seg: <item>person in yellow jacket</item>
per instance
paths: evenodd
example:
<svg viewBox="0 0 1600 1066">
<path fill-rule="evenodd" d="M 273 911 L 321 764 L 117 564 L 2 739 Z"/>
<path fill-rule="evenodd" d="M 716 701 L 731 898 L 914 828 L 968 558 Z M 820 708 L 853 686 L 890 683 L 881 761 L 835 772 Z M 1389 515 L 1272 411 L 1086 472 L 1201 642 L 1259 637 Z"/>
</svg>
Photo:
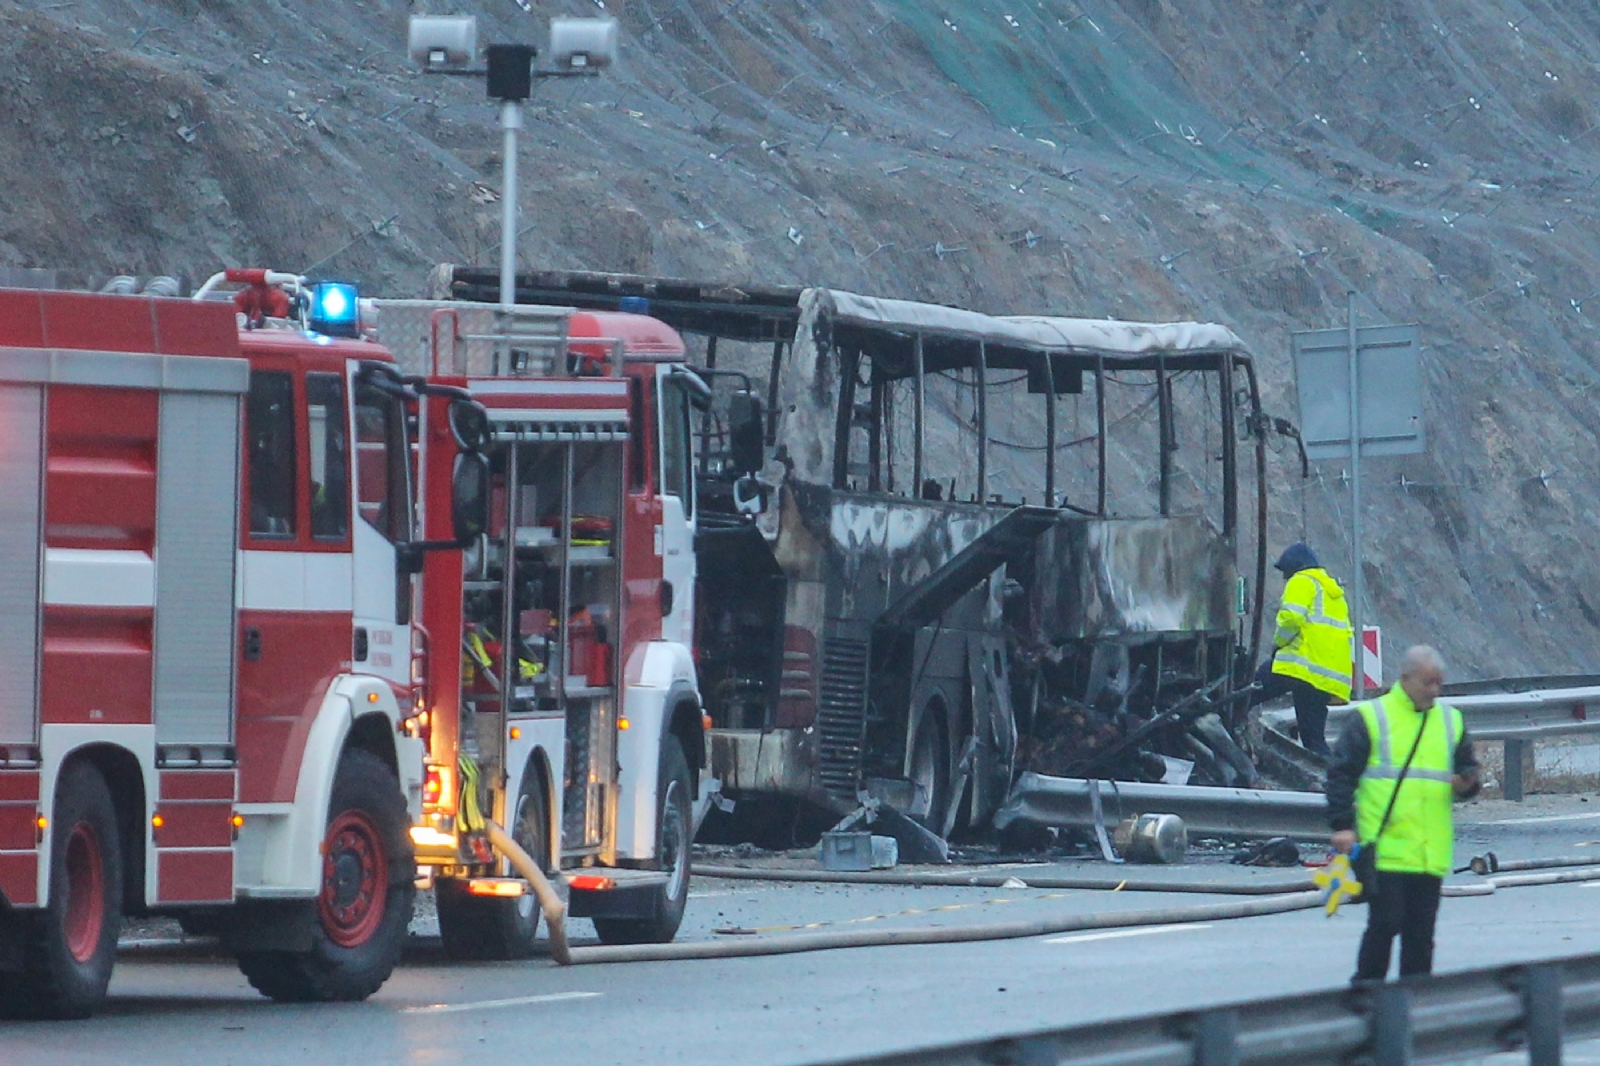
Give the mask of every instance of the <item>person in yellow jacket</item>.
<svg viewBox="0 0 1600 1066">
<path fill-rule="evenodd" d="M 1287 579 L 1276 621 L 1275 650 L 1268 675 L 1262 678 L 1266 695 L 1292 693 L 1301 745 L 1326 760 L 1330 754 L 1325 735 L 1328 706 L 1333 701 L 1346 702 L 1350 696 L 1352 675 L 1352 639 L 1348 605 L 1343 591 L 1335 579 L 1322 568 L 1311 548 L 1298 542 L 1284 551 L 1274 565 Z"/>
<path fill-rule="evenodd" d="M 1347 855 L 1357 846 L 1375 850 L 1375 870 L 1367 872 L 1361 897 L 1369 902 L 1367 927 L 1361 942 L 1353 982 L 1382 981 L 1388 974 L 1394 937 L 1401 938 L 1400 977 L 1431 974 L 1434 949 L 1434 932 L 1443 878 L 1452 868 L 1453 834 L 1452 801 L 1477 794 L 1480 769 L 1460 710 L 1438 702 L 1444 675 L 1444 660 L 1434 648 L 1421 644 L 1406 651 L 1400 682 L 1378 699 L 1360 704 L 1341 729 L 1328 775 L 1326 791 L 1334 850 Z"/>
</svg>

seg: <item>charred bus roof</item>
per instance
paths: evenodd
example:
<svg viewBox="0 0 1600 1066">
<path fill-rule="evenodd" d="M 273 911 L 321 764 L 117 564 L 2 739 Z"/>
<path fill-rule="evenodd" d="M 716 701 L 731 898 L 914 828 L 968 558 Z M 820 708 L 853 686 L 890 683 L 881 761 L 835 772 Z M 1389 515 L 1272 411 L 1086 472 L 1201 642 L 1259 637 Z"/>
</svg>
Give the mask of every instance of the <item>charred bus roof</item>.
<svg viewBox="0 0 1600 1066">
<path fill-rule="evenodd" d="M 972 366 L 972 348 L 982 343 L 988 367 L 1023 370 L 1038 366 L 1040 353 L 1050 353 L 1053 370 L 1072 373 L 1102 365 L 1125 369 L 1211 367 L 1222 357 L 1243 356 L 1246 346 L 1230 329 L 1216 324 L 1185 322 L 1156 324 L 1046 316 L 997 316 L 931 303 L 866 296 L 838 289 L 731 284 L 602 272 L 534 271 L 517 275 L 518 302 L 556 304 L 591 310 L 642 310 L 682 331 L 744 341 L 790 341 L 810 310 L 829 323 L 835 344 L 871 353 L 877 375 L 886 378 L 915 375 L 915 338 L 922 337 L 924 372 Z M 486 270 L 459 266 L 441 268 L 441 279 L 453 299 L 497 300 L 498 276 Z"/>
</svg>

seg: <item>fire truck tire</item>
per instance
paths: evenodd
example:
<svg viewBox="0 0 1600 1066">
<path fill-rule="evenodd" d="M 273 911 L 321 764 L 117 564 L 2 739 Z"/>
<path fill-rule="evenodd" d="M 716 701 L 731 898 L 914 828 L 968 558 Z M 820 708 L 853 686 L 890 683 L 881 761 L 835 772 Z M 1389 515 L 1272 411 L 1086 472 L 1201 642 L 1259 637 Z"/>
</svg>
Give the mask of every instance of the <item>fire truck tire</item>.
<svg viewBox="0 0 1600 1066">
<path fill-rule="evenodd" d="M 119 832 L 111 795 L 99 770 L 81 761 L 69 764 L 59 777 L 53 813 L 50 894 L 47 906 L 24 916 L 21 922 L 23 969 L 18 973 L 0 973 L 0 1017 L 71 1019 L 89 1017 L 104 997 L 115 959 L 122 894 L 122 867 Z"/>
<path fill-rule="evenodd" d="M 465 881 L 447 880 L 437 883 L 437 911 L 445 953 L 452 958 L 464 960 L 508 960 L 529 958 L 533 953 L 541 915 L 537 898 L 531 891 L 513 900 L 470 896 Z M 535 774 L 524 778 L 532 784 L 532 790 L 526 784 L 518 800 L 510 835 L 544 870 L 548 871 L 548 810 L 543 788 Z"/>
<path fill-rule="evenodd" d="M 259 992 L 281 1002 L 359 1001 L 380 989 L 399 961 L 414 903 L 414 854 L 410 840 L 406 806 L 396 776 L 379 758 L 363 750 L 349 750 L 342 756 L 335 776 L 323 849 L 324 889 L 313 905 L 317 916 L 311 949 L 303 951 L 268 951 L 240 953 L 238 960 L 241 971 Z"/>
<path fill-rule="evenodd" d="M 691 803 L 692 780 L 687 760 L 680 744 L 670 736 L 663 745 L 660 761 L 660 794 L 657 824 L 657 852 L 662 868 L 670 871 L 666 885 L 653 890 L 653 912 L 649 918 L 593 918 L 597 933 L 604 944 L 670 943 L 674 938 L 683 918 L 689 889 L 693 826 Z"/>
</svg>

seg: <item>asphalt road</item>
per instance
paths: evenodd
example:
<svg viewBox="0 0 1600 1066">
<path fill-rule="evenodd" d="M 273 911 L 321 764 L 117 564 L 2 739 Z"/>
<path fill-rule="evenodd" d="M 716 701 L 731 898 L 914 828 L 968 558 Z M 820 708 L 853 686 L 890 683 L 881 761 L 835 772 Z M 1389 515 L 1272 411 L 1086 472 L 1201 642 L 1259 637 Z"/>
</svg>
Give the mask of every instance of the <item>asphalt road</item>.
<svg viewBox="0 0 1600 1066">
<path fill-rule="evenodd" d="M 796 1064 L 1336 985 L 1348 978 L 1364 914 L 1357 909 L 1331 921 L 1312 911 L 1248 919 L 984 943 L 821 952 L 767 958 L 556 968 L 547 962 L 463 965 L 443 961 L 433 940 L 418 938 L 403 969 L 368 1004 L 282 1007 L 256 997 L 229 962 L 194 951 L 126 950 L 103 1015 L 85 1023 L 0 1024 L 0 1064 L 89 1066 L 157 1062 L 181 1066 L 454 1063 L 482 1054 L 597 1066 L 607 1063 Z M 803 885 L 703 880 L 696 885 L 685 937 L 725 939 L 790 925 L 952 924 L 1067 912 L 1212 902 L 1208 895 Z M 1446 900 L 1440 919 L 1440 970 L 1600 950 L 1600 888 L 1568 884 Z M 1461 856 L 1492 847 L 1504 858 L 1574 852 L 1600 833 L 1600 814 L 1577 813 L 1570 802 L 1558 808 L 1476 809 L 1473 815 L 1501 823 L 1463 826 Z M 1219 879 L 1283 875 L 1210 864 L 1195 871 Z M 574 923 L 575 939 L 586 939 L 586 923 Z"/>
</svg>

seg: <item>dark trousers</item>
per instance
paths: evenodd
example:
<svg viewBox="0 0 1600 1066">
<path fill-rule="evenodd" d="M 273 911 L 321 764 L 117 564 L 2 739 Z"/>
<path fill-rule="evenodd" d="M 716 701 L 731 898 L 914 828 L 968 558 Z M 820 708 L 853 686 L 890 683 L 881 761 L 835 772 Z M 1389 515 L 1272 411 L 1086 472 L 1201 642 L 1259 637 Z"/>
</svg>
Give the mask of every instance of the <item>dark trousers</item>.
<svg viewBox="0 0 1600 1066">
<path fill-rule="evenodd" d="M 1401 938 L 1400 973 L 1401 978 L 1430 974 L 1432 970 L 1435 927 L 1442 884 L 1441 878 L 1426 874 L 1378 871 L 1377 891 L 1368 908 L 1368 923 L 1359 948 L 1355 981 L 1383 981 L 1388 974 L 1393 940 L 1397 935 Z"/>
<path fill-rule="evenodd" d="M 1331 756 L 1325 733 L 1331 695 L 1301 679 L 1271 672 L 1271 660 L 1267 660 L 1256 674 L 1263 690 L 1252 699 L 1251 707 L 1287 693 L 1292 694 L 1300 743 L 1308 750 L 1326 759 Z"/>
<path fill-rule="evenodd" d="M 1306 749 L 1325 758 L 1330 757 L 1331 753 L 1325 735 L 1330 695 L 1300 678 L 1285 678 L 1292 693 L 1300 742 Z"/>
</svg>

